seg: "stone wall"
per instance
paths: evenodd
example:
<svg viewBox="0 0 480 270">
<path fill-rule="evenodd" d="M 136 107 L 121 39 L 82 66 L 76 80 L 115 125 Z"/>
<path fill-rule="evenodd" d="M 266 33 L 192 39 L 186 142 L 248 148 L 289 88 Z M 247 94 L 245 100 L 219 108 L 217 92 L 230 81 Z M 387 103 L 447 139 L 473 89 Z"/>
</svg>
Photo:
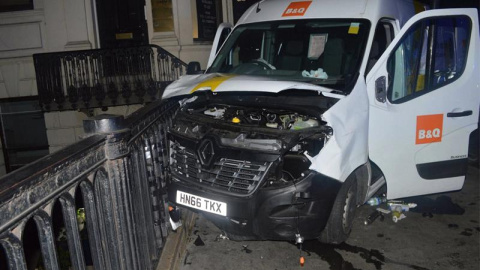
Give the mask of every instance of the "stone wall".
<svg viewBox="0 0 480 270">
<path fill-rule="evenodd" d="M 34 96 L 38 95 L 34 68 L 33 61 L 31 57 L 20 57 L 22 58 L 4 59 L 0 59 L 0 98 L 6 98 L 30 96 Z"/>
<path fill-rule="evenodd" d="M 64 147 L 80 140 L 84 137 L 83 125 L 83 121 L 89 117 L 85 113 L 76 111 L 63 111 L 61 112 L 49 112 L 44 114 L 50 153 L 55 152 Z M 127 116 L 144 106 L 142 105 L 132 105 L 128 106 L 123 106 L 109 107 L 107 111 L 103 111 L 100 109 L 93 109 L 93 115 L 106 114 L 106 113 Z"/>
</svg>

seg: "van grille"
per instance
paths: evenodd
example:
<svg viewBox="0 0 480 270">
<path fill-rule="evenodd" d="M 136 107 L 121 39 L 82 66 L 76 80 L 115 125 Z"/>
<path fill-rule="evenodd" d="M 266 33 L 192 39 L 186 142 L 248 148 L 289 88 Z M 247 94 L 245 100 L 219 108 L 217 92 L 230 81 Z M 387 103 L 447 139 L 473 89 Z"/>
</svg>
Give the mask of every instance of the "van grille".
<svg viewBox="0 0 480 270">
<path fill-rule="evenodd" d="M 173 175 L 182 176 L 182 179 L 186 179 L 222 191 L 240 195 L 246 195 L 252 193 L 259 184 L 265 175 L 271 163 L 267 162 L 254 162 L 242 160 L 238 160 L 223 158 L 215 161 L 211 169 L 204 168 L 201 164 L 196 154 L 192 149 L 188 149 L 175 142 L 170 142 L 170 158 L 171 170 Z"/>
</svg>

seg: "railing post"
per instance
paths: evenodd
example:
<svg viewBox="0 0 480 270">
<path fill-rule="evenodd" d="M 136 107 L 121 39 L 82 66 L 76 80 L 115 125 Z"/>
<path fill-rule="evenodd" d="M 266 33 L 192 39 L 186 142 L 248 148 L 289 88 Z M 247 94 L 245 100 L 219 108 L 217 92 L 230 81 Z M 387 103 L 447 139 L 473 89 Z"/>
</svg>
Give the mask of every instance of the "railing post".
<svg viewBox="0 0 480 270">
<path fill-rule="evenodd" d="M 126 128 L 123 116 L 113 115 L 100 115 L 84 121 L 84 129 L 86 134 L 102 134 L 107 135 L 107 141 L 105 147 L 105 155 L 107 159 L 104 169 L 104 177 L 98 177 L 94 180 L 102 182 L 96 183 L 94 191 L 97 204 L 98 222 L 100 226 L 100 241 L 104 241 L 102 254 L 106 261 L 107 267 L 112 270 L 121 269 L 127 270 L 134 269 L 140 269 L 137 248 L 137 241 L 135 241 L 133 212 L 134 206 L 131 197 L 131 186 L 128 182 L 128 177 L 127 166 L 124 157 L 129 154 L 127 143 L 130 135 L 130 130 Z"/>
</svg>

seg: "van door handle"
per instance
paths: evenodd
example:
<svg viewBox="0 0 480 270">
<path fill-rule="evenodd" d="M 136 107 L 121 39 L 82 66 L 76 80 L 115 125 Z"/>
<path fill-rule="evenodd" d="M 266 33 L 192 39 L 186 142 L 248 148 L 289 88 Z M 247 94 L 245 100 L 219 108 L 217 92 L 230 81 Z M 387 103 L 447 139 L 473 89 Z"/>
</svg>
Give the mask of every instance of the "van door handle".
<svg viewBox="0 0 480 270">
<path fill-rule="evenodd" d="M 463 117 L 468 116 L 473 114 L 472 110 L 465 110 L 467 111 L 459 112 L 453 112 L 447 113 L 447 117 L 452 117 L 450 118 L 457 117 Z"/>
</svg>

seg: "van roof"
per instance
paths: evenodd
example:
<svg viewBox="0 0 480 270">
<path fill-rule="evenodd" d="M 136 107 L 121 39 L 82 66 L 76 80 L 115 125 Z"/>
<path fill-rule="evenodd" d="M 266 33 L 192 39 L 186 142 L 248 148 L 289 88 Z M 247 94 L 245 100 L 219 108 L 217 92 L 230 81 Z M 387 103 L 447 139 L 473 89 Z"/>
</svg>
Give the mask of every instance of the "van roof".
<svg viewBox="0 0 480 270">
<path fill-rule="evenodd" d="M 314 0 L 310 1 L 306 0 L 263 0 L 248 9 L 238 22 L 240 24 L 269 21 L 300 19 L 331 18 L 364 18 L 374 22 L 381 18 L 389 17 L 398 19 L 401 26 L 405 21 L 402 17 L 403 12 L 410 15 L 414 12 L 413 0 L 402 0 L 398 1 L 384 0 Z"/>
</svg>

